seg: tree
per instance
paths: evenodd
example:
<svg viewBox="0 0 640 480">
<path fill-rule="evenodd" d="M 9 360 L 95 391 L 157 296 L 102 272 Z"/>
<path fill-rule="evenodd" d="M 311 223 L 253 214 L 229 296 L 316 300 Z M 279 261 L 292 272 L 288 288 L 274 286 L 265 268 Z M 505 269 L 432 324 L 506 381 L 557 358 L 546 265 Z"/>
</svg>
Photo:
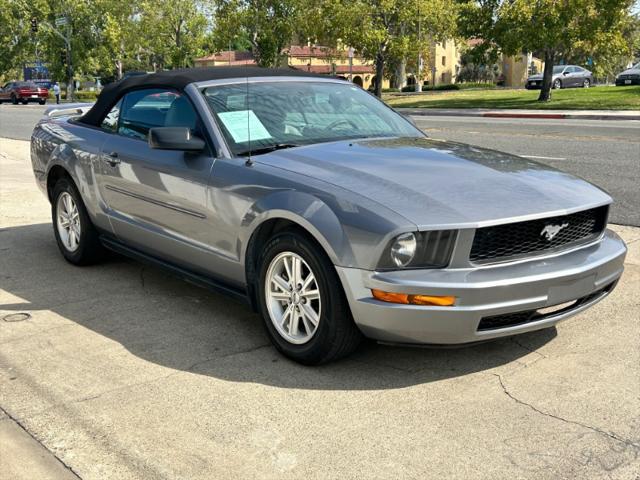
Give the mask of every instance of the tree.
<svg viewBox="0 0 640 480">
<path fill-rule="evenodd" d="M 431 42 L 440 42 L 454 35 L 455 27 L 455 3 L 451 0 L 327 0 L 323 2 L 325 18 L 329 19 L 329 25 L 333 33 L 333 38 L 340 38 L 345 42 L 354 46 L 360 55 L 375 62 L 376 73 L 375 94 L 381 97 L 382 89 L 382 81 L 385 76 L 385 68 L 394 62 L 403 64 L 410 52 L 428 54 Z"/>
<path fill-rule="evenodd" d="M 629 45 L 623 35 L 624 26 L 628 20 L 633 0 L 460 0 L 462 5 L 459 23 L 462 32 L 468 37 L 484 38 L 484 42 L 475 48 L 486 50 L 494 48 L 507 55 L 513 55 L 525 52 L 539 52 L 543 55 L 545 63 L 543 83 L 539 98 L 540 101 L 550 101 L 551 94 L 553 65 L 559 60 L 568 58 L 577 50 L 601 57 L 624 54 L 629 51 Z"/>
<path fill-rule="evenodd" d="M 215 44 L 220 50 L 226 50 L 228 44 L 233 43 L 239 38 L 243 38 L 249 41 L 253 55 L 258 65 L 266 67 L 273 67 L 280 66 L 283 62 L 283 52 L 295 36 L 299 35 L 304 30 L 303 25 L 305 13 L 313 11 L 313 4 L 307 0 L 215 0 L 216 29 L 214 34 Z"/>
<path fill-rule="evenodd" d="M 138 55 L 146 58 L 146 63 L 155 70 L 163 68 L 184 68 L 192 65 L 194 57 L 203 53 L 203 47 L 206 41 L 206 34 L 208 22 L 199 2 L 195 0 L 175 0 L 159 2 L 152 0 L 145 0 L 139 3 L 138 33 L 141 43 Z"/>
</svg>

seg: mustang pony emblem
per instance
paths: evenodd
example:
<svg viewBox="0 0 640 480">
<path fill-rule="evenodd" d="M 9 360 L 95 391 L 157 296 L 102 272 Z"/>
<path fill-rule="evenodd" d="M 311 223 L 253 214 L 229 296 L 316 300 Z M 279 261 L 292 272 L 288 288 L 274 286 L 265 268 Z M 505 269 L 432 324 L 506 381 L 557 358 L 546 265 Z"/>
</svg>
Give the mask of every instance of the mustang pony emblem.
<svg viewBox="0 0 640 480">
<path fill-rule="evenodd" d="M 546 225 L 542 231 L 541 231 L 540 235 L 545 237 L 548 241 L 551 241 L 561 230 L 569 225 L 568 223 L 563 223 L 565 224 L 557 225 Z"/>
</svg>

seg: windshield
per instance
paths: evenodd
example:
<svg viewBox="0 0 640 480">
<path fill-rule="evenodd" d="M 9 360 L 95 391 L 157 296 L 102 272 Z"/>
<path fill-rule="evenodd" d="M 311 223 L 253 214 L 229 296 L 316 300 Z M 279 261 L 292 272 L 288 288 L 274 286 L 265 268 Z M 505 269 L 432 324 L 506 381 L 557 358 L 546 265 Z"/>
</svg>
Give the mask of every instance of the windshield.
<svg viewBox="0 0 640 480">
<path fill-rule="evenodd" d="M 563 72 L 566 67 L 567 66 L 554 66 L 553 69 L 553 74 L 559 74 Z"/>
<path fill-rule="evenodd" d="M 360 88 L 349 83 L 294 81 L 254 82 L 209 87 L 202 91 L 234 155 L 245 155 L 250 151 L 255 152 L 338 140 L 375 137 L 419 137 L 423 134 L 401 116 L 377 99 Z"/>
<path fill-rule="evenodd" d="M 636 69 L 640 70 L 640 62 L 636 64 L 632 67 L 632 69 Z"/>
</svg>

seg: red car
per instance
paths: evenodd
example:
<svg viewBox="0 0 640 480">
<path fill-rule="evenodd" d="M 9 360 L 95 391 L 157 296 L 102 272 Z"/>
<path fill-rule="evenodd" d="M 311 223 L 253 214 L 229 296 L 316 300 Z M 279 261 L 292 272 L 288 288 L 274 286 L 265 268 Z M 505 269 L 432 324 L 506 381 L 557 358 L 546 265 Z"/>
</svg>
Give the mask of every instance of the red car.
<svg viewBox="0 0 640 480">
<path fill-rule="evenodd" d="M 11 101 L 14 105 L 21 101 L 25 105 L 29 102 L 37 102 L 42 105 L 46 103 L 49 94 L 48 89 L 37 85 L 33 82 L 23 81 L 15 81 L 5 84 L 0 90 L 0 103 L 7 101 Z"/>
</svg>

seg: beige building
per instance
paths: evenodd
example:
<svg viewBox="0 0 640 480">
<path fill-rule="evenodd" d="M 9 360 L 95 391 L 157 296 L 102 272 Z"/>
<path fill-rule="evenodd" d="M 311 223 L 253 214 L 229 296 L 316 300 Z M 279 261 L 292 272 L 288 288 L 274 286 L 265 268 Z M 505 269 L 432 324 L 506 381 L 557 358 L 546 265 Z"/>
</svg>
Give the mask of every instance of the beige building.
<svg viewBox="0 0 640 480">
<path fill-rule="evenodd" d="M 516 56 L 504 57 L 503 56 L 501 64 L 504 81 L 504 86 L 509 87 L 523 87 L 526 83 L 527 78 L 530 74 L 543 72 L 544 66 L 544 62 L 530 54 L 524 54 Z"/>
<path fill-rule="evenodd" d="M 352 81 L 366 89 L 372 87 L 375 80 L 375 67 L 372 62 L 366 60 L 356 55 L 353 56 L 351 69 L 349 63 L 348 49 L 333 49 L 326 47 L 308 45 L 304 46 L 292 45 L 283 52 L 289 66 L 296 69 L 309 72 L 343 77 L 347 79 L 351 76 Z M 195 59 L 195 67 L 209 67 L 229 65 L 256 65 L 251 52 L 235 51 L 223 51 L 204 57 Z M 389 88 L 389 80 L 384 78 L 382 88 Z"/>
</svg>

